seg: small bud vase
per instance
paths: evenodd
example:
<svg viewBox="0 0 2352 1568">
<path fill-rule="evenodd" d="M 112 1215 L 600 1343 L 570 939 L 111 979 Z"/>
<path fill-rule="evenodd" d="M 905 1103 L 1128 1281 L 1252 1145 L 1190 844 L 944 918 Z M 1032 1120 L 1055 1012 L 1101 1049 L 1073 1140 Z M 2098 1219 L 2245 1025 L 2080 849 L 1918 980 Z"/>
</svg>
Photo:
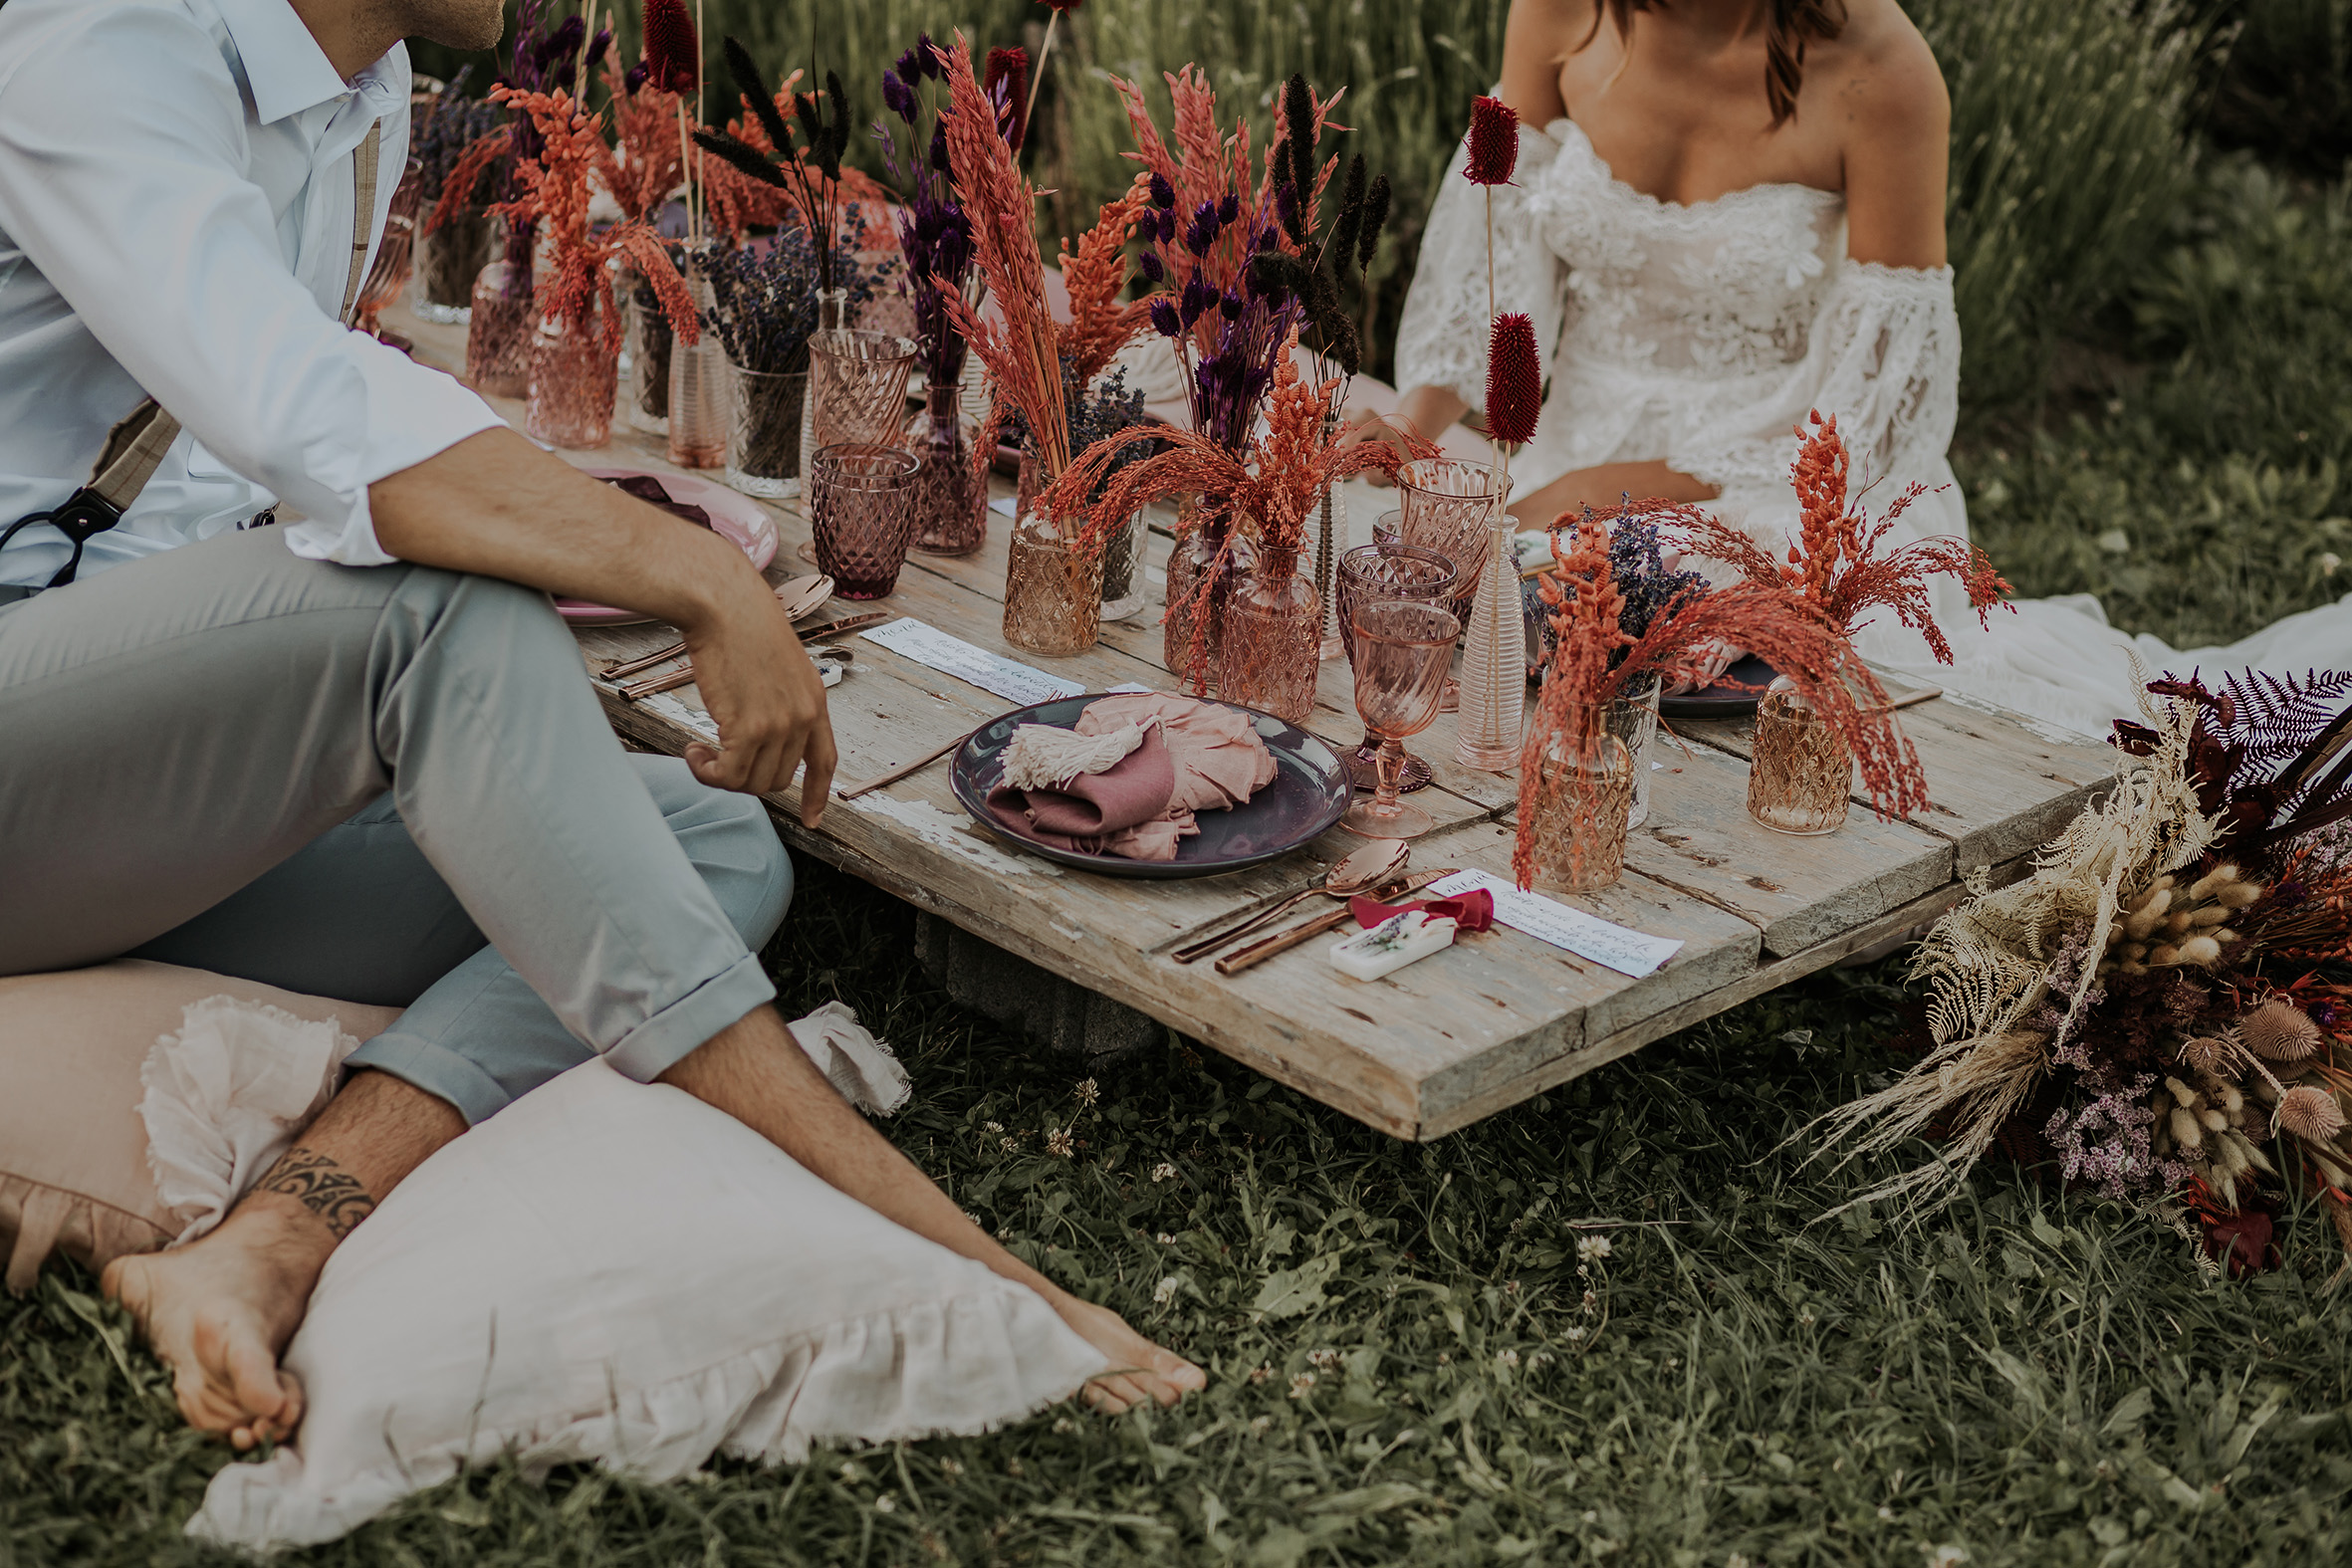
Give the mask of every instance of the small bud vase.
<svg viewBox="0 0 2352 1568">
<path fill-rule="evenodd" d="M 633 279 L 625 321 L 625 337 L 630 359 L 630 379 L 624 400 L 625 420 L 632 429 L 664 436 L 668 430 L 670 363 L 674 334 L 649 284 Z"/>
<path fill-rule="evenodd" d="M 1312 711 L 1320 661 L 1322 610 L 1313 584 L 1299 570 L 1298 550 L 1261 544 L 1254 568 L 1239 579 L 1224 608 L 1222 623 L 1222 698 L 1300 724 Z"/>
<path fill-rule="evenodd" d="M 1543 723 L 1526 741 L 1521 767 L 1534 772 L 1535 785 L 1525 819 L 1532 888 L 1581 894 L 1614 884 L 1622 875 L 1634 771 L 1624 744 L 1610 731 L 1608 714 L 1599 704 L 1567 703 L 1557 729 Z"/>
<path fill-rule="evenodd" d="M 609 442 L 617 385 L 617 346 L 604 334 L 608 301 L 594 295 L 590 314 L 579 323 L 556 317 L 544 318 L 536 332 L 526 406 L 526 431 L 532 438 L 559 448 L 582 450 L 600 448 Z"/>
<path fill-rule="evenodd" d="M 778 372 L 748 370 L 731 364 L 731 421 L 724 480 L 731 488 L 762 499 L 782 499 L 802 492 L 801 437 L 809 376 L 806 371 Z"/>
<path fill-rule="evenodd" d="M 1324 611 L 1318 655 L 1322 661 L 1342 657 L 1348 653 L 1349 630 L 1336 619 L 1334 591 L 1338 558 L 1348 544 L 1346 497 L 1336 481 L 1323 487 L 1313 514 L 1315 524 L 1314 588 Z M 1340 416 L 1335 408 L 1323 415 L 1320 436 L 1325 447 L 1336 443 Z"/>
<path fill-rule="evenodd" d="M 1785 677 L 1776 678 L 1759 705 L 1748 798 L 1749 813 L 1763 826 L 1791 835 L 1818 836 L 1836 832 L 1847 819 L 1853 783 L 1853 760 L 1846 740 Z"/>
<path fill-rule="evenodd" d="M 907 445 L 921 457 L 923 467 L 915 488 L 917 519 L 913 550 L 929 555 L 959 558 L 979 551 L 987 536 L 988 498 L 985 474 L 976 473 L 960 419 L 959 388 L 953 382 L 927 386 L 924 411 L 908 429 Z"/>
<path fill-rule="evenodd" d="M 671 345 L 666 456 L 673 465 L 688 469 L 718 468 L 726 461 L 730 414 L 730 381 L 723 347 L 715 332 L 703 331 L 694 343 L 675 337 Z M 715 300 L 707 269 L 715 251 L 708 245 L 688 250 L 680 270 L 698 317 L 707 321 Z"/>
<path fill-rule="evenodd" d="M 1650 812 L 1653 744 L 1658 730 L 1661 682 L 1653 675 L 1632 692 L 1609 705 L 1608 730 L 1626 747 L 1632 772 L 1631 794 L 1627 824 L 1630 829 L 1642 826 Z"/>
<path fill-rule="evenodd" d="M 486 209 L 477 207 L 460 210 L 449 222 L 419 237 L 415 281 L 415 312 L 420 319 L 438 325 L 463 325 L 470 322 L 473 286 L 490 257 L 494 221 Z"/>
<path fill-rule="evenodd" d="M 520 398 L 528 393 L 531 360 L 538 318 L 529 281 L 515 290 L 511 263 L 499 259 L 483 266 L 473 287 L 466 350 L 466 381 L 484 396 Z"/>
<path fill-rule="evenodd" d="M 1094 646 L 1098 638 L 1100 599 L 1100 557 L 1077 548 L 1041 520 L 1025 517 L 1016 522 L 1010 542 L 1002 630 L 1006 641 L 1028 653 L 1049 657 L 1074 655 Z"/>
<path fill-rule="evenodd" d="M 1456 759 L 1469 767 L 1492 772 L 1509 772 L 1518 766 L 1522 753 L 1527 679 L 1524 607 L 1519 590 L 1512 516 L 1496 503 L 1484 553 L 1485 564 L 1477 585 L 1466 630 L 1457 726 Z"/>
<path fill-rule="evenodd" d="M 1163 626 L 1163 659 L 1166 668 L 1196 694 L 1213 695 L 1221 690 L 1221 643 L 1223 612 L 1236 582 L 1255 565 L 1256 551 L 1246 536 L 1234 529 L 1228 498 L 1186 495 L 1179 501 L 1179 538 L 1166 567 L 1166 610 Z"/>
</svg>

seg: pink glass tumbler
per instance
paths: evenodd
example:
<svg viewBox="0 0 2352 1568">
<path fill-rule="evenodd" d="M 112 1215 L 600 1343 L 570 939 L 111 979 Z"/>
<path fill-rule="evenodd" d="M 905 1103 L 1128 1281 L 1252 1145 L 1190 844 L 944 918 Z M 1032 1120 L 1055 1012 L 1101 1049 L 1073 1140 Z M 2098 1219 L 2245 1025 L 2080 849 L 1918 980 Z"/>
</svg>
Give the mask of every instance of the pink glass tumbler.
<svg viewBox="0 0 2352 1568">
<path fill-rule="evenodd" d="M 810 484 L 815 555 L 820 569 L 835 577 L 835 594 L 846 599 L 869 599 L 887 596 L 894 588 L 918 523 L 915 488 L 921 462 L 912 454 L 898 448 L 866 443 L 845 443 L 825 447 L 816 452 Z"/>
</svg>

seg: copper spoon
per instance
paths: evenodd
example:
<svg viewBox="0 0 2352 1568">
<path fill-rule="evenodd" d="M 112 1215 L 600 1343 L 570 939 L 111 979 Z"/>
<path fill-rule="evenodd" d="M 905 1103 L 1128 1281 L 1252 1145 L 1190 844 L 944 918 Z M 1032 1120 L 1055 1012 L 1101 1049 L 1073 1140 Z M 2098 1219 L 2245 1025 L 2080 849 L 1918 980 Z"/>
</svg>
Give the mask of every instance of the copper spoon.
<svg viewBox="0 0 2352 1568">
<path fill-rule="evenodd" d="M 1408 839 L 1372 839 L 1331 866 L 1320 887 L 1310 887 L 1215 935 L 1170 952 L 1172 961 L 1185 965 L 1207 956 L 1233 941 L 1272 924 L 1319 892 L 1331 898 L 1345 900 L 1386 880 L 1403 867 L 1411 852 Z"/>
</svg>

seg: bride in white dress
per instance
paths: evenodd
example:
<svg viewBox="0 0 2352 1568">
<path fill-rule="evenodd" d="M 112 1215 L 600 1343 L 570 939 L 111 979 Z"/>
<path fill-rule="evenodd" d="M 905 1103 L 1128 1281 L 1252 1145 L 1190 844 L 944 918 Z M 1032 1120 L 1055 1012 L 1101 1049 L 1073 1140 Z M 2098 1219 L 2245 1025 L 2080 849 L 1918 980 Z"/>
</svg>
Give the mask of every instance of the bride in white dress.
<svg viewBox="0 0 2352 1568">
<path fill-rule="evenodd" d="M 1948 462 L 1963 356 L 1944 231 L 1950 104 L 1933 54 L 1894 0 L 1516 0 L 1509 20 L 1501 95 L 1523 121 L 1516 183 L 1493 191 L 1497 306 L 1530 314 L 1551 379 L 1535 437 L 1514 463 L 1517 516 L 1532 528 L 1581 503 L 1612 505 L 1625 493 L 1709 504 L 1762 540 L 1792 531 L 1798 517 L 1787 474 L 1807 412 L 1834 413 L 1876 513 L 1914 481 L 1933 491 L 1904 516 L 1903 534 L 1968 536 L 1966 505 Z M 2352 662 L 2352 600 L 2289 618 L 2231 648 L 2181 651 L 2110 628 L 2092 595 L 2023 602 L 1982 631 L 1948 580 L 1936 606 L 1957 663 L 1937 666 L 1918 637 L 1890 621 L 1858 639 L 1873 664 L 2089 735 L 2136 711 L 2130 649 L 2152 669 L 2302 668 Z M 1399 421 L 1436 436 L 1482 400 L 1488 304 L 1486 192 L 1464 181 L 1459 150 L 1432 211 L 1398 340 Z"/>
</svg>

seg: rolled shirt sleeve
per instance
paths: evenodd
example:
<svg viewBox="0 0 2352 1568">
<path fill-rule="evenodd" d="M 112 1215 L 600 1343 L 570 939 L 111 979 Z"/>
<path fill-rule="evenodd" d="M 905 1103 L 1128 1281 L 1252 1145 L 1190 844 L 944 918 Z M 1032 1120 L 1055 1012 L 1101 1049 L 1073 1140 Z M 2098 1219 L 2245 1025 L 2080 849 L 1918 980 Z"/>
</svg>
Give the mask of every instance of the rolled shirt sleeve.
<svg viewBox="0 0 2352 1568">
<path fill-rule="evenodd" d="M 296 274 L 265 191 L 247 176 L 246 112 L 238 81 L 205 29 L 177 8 L 124 6 L 49 34 L 0 81 L 0 225 L 108 353 L 222 463 L 305 516 L 287 532 L 296 553 L 361 566 L 391 560 L 373 535 L 366 487 L 503 421 L 470 389 L 342 325 Z"/>
</svg>

